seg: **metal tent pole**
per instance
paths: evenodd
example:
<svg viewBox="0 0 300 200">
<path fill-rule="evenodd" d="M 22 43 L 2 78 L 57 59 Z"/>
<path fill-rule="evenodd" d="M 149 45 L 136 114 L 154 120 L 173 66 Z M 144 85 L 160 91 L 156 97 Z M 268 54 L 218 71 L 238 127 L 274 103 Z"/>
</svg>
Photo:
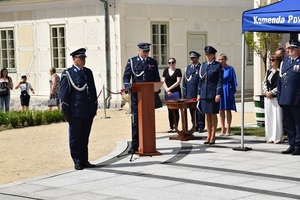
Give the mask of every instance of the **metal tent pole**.
<svg viewBox="0 0 300 200">
<path fill-rule="evenodd" d="M 252 150 L 252 148 L 244 147 L 244 96 L 245 78 L 245 33 L 243 33 L 242 36 L 242 61 L 241 78 L 241 99 L 242 107 L 241 114 L 242 112 L 241 119 L 241 145 L 242 146 L 233 148 L 233 150 L 241 151 L 245 151 Z"/>
</svg>

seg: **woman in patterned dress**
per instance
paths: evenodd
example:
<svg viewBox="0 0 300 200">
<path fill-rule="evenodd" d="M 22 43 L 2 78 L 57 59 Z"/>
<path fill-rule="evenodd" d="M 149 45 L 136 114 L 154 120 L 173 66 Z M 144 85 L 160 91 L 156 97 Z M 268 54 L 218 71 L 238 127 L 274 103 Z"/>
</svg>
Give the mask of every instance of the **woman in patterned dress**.
<svg viewBox="0 0 300 200">
<path fill-rule="evenodd" d="M 57 102 L 57 107 L 59 111 L 60 109 L 59 95 L 60 83 L 60 78 L 58 74 L 56 74 L 56 69 L 53 67 L 52 66 L 49 70 L 51 77 L 49 81 L 50 85 L 50 98 L 56 98 Z M 49 110 L 52 111 L 52 107 L 54 106 L 49 106 Z"/>
</svg>

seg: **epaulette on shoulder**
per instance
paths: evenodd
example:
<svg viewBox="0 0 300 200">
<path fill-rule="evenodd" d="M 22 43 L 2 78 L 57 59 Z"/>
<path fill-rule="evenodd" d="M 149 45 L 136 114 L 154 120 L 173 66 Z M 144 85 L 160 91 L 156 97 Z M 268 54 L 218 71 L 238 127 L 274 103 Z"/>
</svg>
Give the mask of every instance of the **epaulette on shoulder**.
<svg viewBox="0 0 300 200">
<path fill-rule="evenodd" d="M 71 68 L 73 67 L 69 67 L 69 68 L 64 69 L 62 73 L 66 73 L 66 71 L 71 72 Z"/>
<path fill-rule="evenodd" d="M 62 73 L 61 72 L 61 76 L 66 76 L 66 74 L 67 70 L 70 74 L 71 70 L 71 67 L 64 69 Z"/>
</svg>

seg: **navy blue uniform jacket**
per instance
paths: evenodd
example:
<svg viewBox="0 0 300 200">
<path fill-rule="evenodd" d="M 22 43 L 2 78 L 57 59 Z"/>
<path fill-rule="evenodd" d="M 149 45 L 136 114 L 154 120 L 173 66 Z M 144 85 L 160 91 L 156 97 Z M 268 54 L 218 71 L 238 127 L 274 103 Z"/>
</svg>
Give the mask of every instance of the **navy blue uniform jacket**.
<svg viewBox="0 0 300 200">
<path fill-rule="evenodd" d="M 123 78 L 123 82 L 126 89 L 126 84 L 130 84 L 130 80 L 132 79 L 132 83 L 141 82 L 158 82 L 160 81 L 160 77 L 159 75 L 157 61 L 151 57 L 147 57 L 146 61 L 144 64 L 142 60 L 141 60 L 139 56 L 138 56 L 128 59 Z M 132 69 L 131 66 L 131 59 L 132 61 Z"/>
<path fill-rule="evenodd" d="M 198 87 L 198 91 L 201 99 L 214 99 L 216 95 L 222 95 L 223 77 L 223 72 L 221 63 L 217 62 L 218 61 L 214 61 L 210 64 L 206 63 L 208 62 L 203 63 L 199 73 L 200 78 Z"/>
<path fill-rule="evenodd" d="M 283 61 L 280 71 L 280 73 L 281 77 L 279 77 L 277 87 L 277 97 L 279 105 L 300 106 L 300 57 L 298 57 L 291 65 L 291 60 L 290 58 Z"/>
<path fill-rule="evenodd" d="M 72 67 L 65 70 L 64 71 L 61 76 L 60 94 L 61 102 L 62 113 L 66 116 L 81 117 L 95 117 L 98 105 L 95 85 L 92 71 L 84 66 L 83 72 L 79 71 L 74 65 Z M 67 78 L 66 74 L 66 70 L 69 72 L 75 85 L 80 88 L 87 83 L 87 88 L 82 91 L 76 90 L 70 83 Z"/>
<path fill-rule="evenodd" d="M 188 65 L 185 69 L 185 73 L 182 84 L 183 96 L 185 98 L 196 98 L 198 93 L 199 72 L 199 70 L 201 65 L 199 62 L 194 68 L 190 65 Z"/>
</svg>

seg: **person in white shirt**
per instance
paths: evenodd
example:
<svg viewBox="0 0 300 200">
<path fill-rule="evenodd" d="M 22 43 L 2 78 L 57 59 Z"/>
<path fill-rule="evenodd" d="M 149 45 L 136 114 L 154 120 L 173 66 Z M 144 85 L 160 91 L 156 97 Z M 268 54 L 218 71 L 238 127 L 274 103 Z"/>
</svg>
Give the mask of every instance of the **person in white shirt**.
<svg viewBox="0 0 300 200">
<path fill-rule="evenodd" d="M 21 80 L 17 86 L 14 88 L 16 89 L 20 88 L 21 93 L 20 98 L 21 103 L 22 111 L 27 110 L 28 110 L 29 106 L 30 99 L 29 90 L 34 94 L 35 94 L 34 90 L 31 85 L 31 84 L 27 82 L 27 76 L 25 75 L 24 74 L 21 78 Z"/>
</svg>

